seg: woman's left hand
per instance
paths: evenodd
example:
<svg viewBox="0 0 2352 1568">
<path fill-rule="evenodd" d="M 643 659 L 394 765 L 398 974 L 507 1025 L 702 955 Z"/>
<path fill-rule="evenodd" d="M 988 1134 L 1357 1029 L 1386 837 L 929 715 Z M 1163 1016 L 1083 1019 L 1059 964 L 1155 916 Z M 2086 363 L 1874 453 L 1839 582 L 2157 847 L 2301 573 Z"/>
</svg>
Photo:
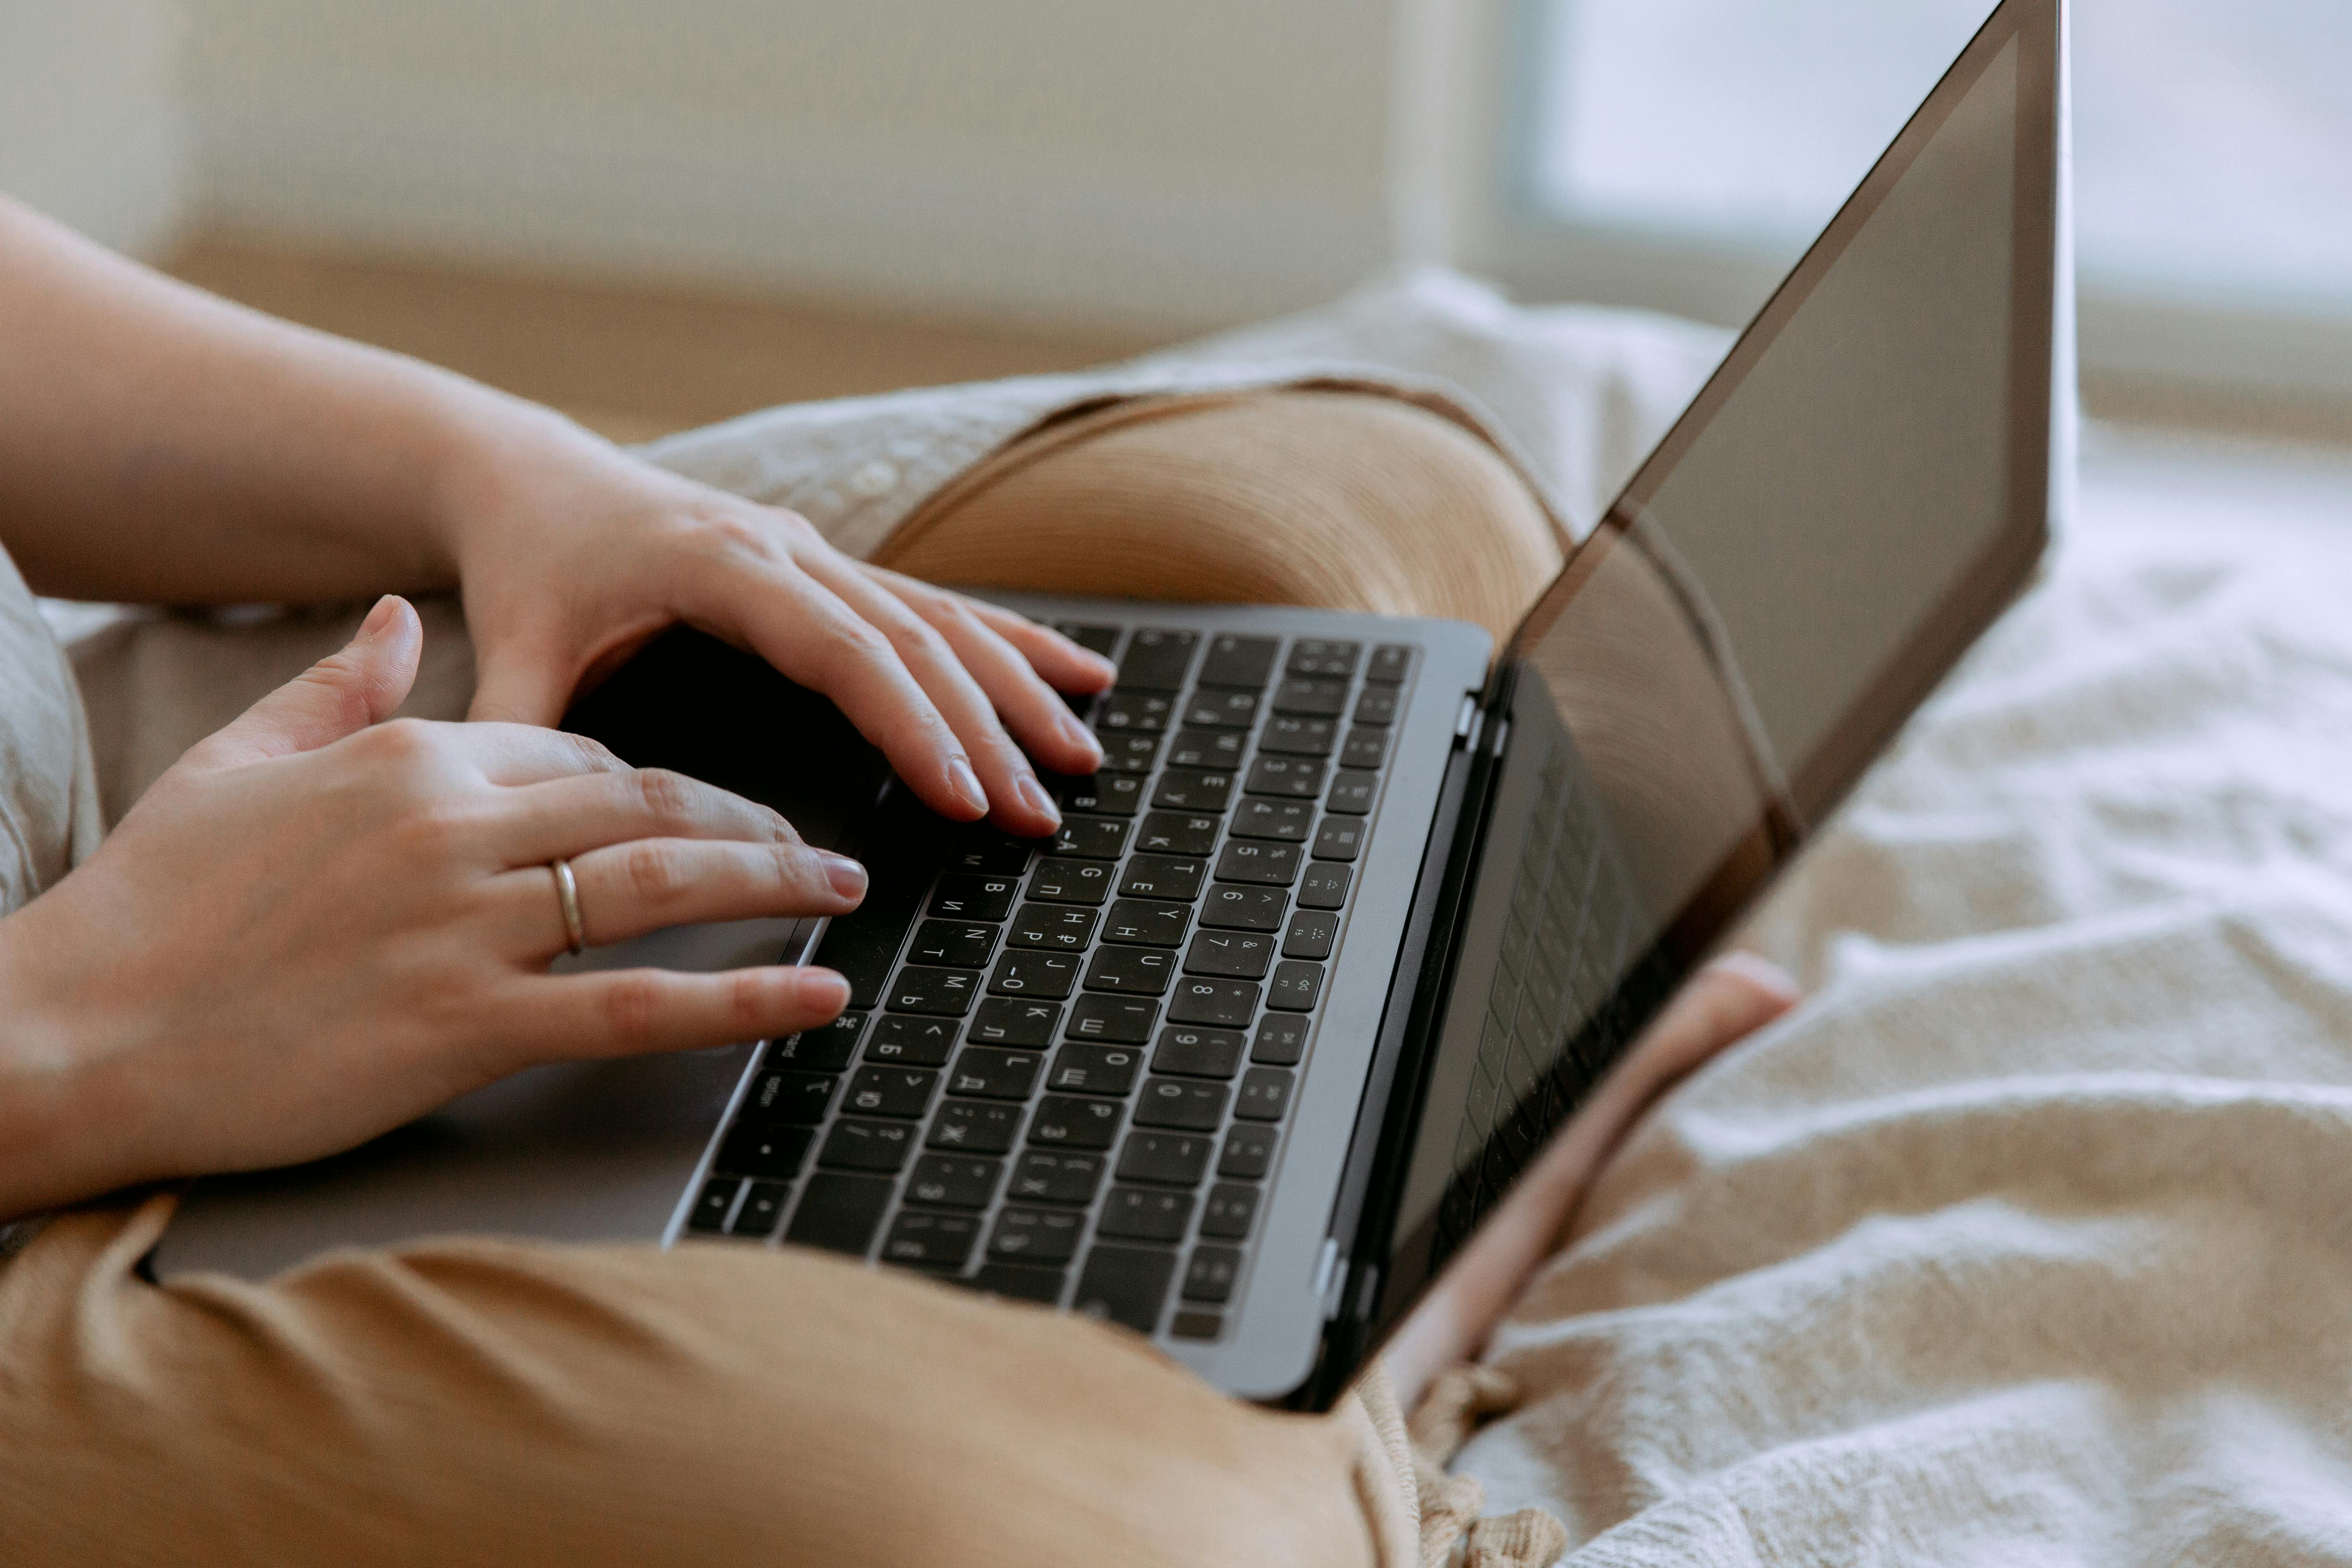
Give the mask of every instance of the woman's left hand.
<svg viewBox="0 0 2352 1568">
<path fill-rule="evenodd" d="M 576 690 L 601 679 L 662 629 L 681 620 L 762 657 L 789 678 L 829 696 L 930 807 L 959 821 L 983 816 L 1013 835 L 1041 836 L 1058 826 L 1058 810 L 1022 748 L 1053 773 L 1087 774 L 1100 763 L 1101 748 L 1055 693 L 1099 691 L 1114 679 L 1108 662 L 1015 614 L 845 557 L 802 518 L 667 473 L 569 426 L 521 449 L 504 449 L 497 467 L 455 492 L 448 537 L 478 664 L 471 718 L 553 725 Z"/>
</svg>

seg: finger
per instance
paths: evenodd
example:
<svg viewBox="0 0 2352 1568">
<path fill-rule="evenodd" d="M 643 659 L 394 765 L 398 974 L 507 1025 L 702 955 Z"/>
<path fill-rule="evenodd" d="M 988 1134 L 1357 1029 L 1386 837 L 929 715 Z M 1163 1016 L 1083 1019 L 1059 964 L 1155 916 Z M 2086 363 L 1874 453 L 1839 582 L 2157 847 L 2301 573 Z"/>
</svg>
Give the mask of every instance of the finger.
<svg viewBox="0 0 2352 1568">
<path fill-rule="evenodd" d="M 867 573 L 904 598 L 913 599 L 909 590 L 945 595 L 959 601 L 967 611 L 1015 648 L 1041 678 L 1056 690 L 1087 695 L 1108 689 L 1117 677 L 1115 664 L 1074 642 L 1051 628 L 987 601 L 954 594 L 887 568 L 866 566 Z"/>
<path fill-rule="evenodd" d="M 257 702 L 241 716 L 190 751 L 187 761 L 197 767 L 226 767 L 322 748 L 390 717 L 406 697 L 415 677 L 424 637 L 420 619 L 407 601 L 394 595 L 379 599 L 350 643 Z"/>
<path fill-rule="evenodd" d="M 821 1026 L 839 1016 L 848 999 L 847 982 L 829 970 L 759 966 L 704 975 L 643 968 L 520 980 L 501 1030 L 531 1060 L 559 1060 L 703 1048 L 783 1036 Z"/>
<path fill-rule="evenodd" d="M 511 867 L 540 866 L 558 856 L 577 857 L 597 848 L 638 839 L 683 838 L 796 845 L 802 841 L 789 822 L 776 812 L 725 790 L 665 769 L 622 770 L 550 780 L 516 788 L 499 800 L 499 847 Z"/>
<path fill-rule="evenodd" d="M 1102 749 L 1093 734 L 1013 645 L 975 613 L 978 605 L 961 596 L 895 574 L 877 574 L 877 580 L 937 630 L 998 712 L 1009 732 L 1047 768 L 1065 774 L 1080 775 L 1095 773 L 1103 760 Z"/>
<path fill-rule="evenodd" d="M 476 689 L 467 715 L 469 721 L 496 721 L 520 725 L 554 726 L 562 720 L 578 672 L 564 649 L 550 642 L 510 640 L 480 650 Z"/>
<path fill-rule="evenodd" d="M 587 737 L 530 724 L 488 721 L 452 727 L 449 743 L 476 764 L 489 784 L 518 787 L 579 776 L 625 773 L 630 767 L 600 742 Z"/>
<path fill-rule="evenodd" d="M 1059 826 L 1059 811 L 1024 753 L 1007 733 L 988 697 L 940 634 L 854 563 L 829 552 L 813 552 L 803 563 L 808 572 L 887 637 L 903 664 L 960 740 L 985 792 L 991 821 L 1007 832 L 1020 837 L 1041 837 Z"/>
<path fill-rule="evenodd" d="M 585 945 L 603 946 L 674 926 L 768 917 L 833 915 L 848 912 L 863 899 L 866 876 L 856 861 L 802 844 L 753 844 L 676 838 L 645 838 L 612 845 L 571 858 Z M 514 952 L 548 959 L 570 946 L 556 881 L 543 865 L 512 869 L 490 879 L 489 892 Z"/>
<path fill-rule="evenodd" d="M 1734 950 L 1719 956 L 1703 967 L 1672 1000 L 1650 1027 L 1649 1037 L 1635 1047 L 1650 1057 L 1662 1074 L 1678 1077 L 1791 1009 L 1799 998 L 1799 990 L 1785 972 L 1755 953 Z"/>
</svg>

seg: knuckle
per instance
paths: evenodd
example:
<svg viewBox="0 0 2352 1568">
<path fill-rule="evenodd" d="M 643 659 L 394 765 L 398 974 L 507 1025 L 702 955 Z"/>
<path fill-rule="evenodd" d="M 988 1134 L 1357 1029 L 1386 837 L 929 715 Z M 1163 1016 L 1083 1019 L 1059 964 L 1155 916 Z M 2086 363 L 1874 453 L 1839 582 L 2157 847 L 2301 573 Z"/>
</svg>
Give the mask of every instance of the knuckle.
<svg viewBox="0 0 2352 1568">
<path fill-rule="evenodd" d="M 889 638 L 869 622 L 852 616 L 845 615 L 835 618 L 825 629 L 826 639 L 843 660 L 869 664 L 896 661 L 896 651 Z"/>
<path fill-rule="evenodd" d="M 573 758 L 583 772 L 603 772 L 617 770 L 625 765 L 604 743 L 588 737 L 561 731 L 571 748 Z"/>
<path fill-rule="evenodd" d="M 645 972 L 626 972 L 614 976 L 603 994 L 602 1007 L 605 1030 L 614 1042 L 625 1047 L 643 1047 L 654 1044 L 660 1019 L 663 993 L 659 977 Z"/>
<path fill-rule="evenodd" d="M 691 815 L 695 794 L 691 780 L 668 769 L 653 768 L 636 771 L 633 780 L 639 805 L 656 820 L 667 825 L 680 824 Z"/>
<path fill-rule="evenodd" d="M 731 972 L 728 976 L 723 1001 L 731 1029 L 747 1034 L 761 1033 L 768 1022 L 770 988 L 766 978 L 757 968 Z"/>
<path fill-rule="evenodd" d="M 415 719 L 395 718 L 369 728 L 357 737 L 362 752 L 372 761 L 386 764 L 417 763 L 431 760 L 437 752 L 441 742 L 432 725 Z"/>
<path fill-rule="evenodd" d="M 635 898 L 646 906 L 659 909 L 678 899 L 688 882 L 688 872 L 682 855 L 676 845 L 654 841 L 638 841 L 627 847 L 621 866 L 622 877 Z"/>
</svg>

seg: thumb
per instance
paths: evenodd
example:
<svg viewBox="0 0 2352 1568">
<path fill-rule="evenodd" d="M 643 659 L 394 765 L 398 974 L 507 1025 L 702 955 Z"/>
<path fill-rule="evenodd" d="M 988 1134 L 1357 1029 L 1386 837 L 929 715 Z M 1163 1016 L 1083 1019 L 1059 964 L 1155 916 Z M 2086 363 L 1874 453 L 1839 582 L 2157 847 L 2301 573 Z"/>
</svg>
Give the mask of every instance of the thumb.
<svg viewBox="0 0 2352 1568">
<path fill-rule="evenodd" d="M 245 713 L 190 752 L 187 761 L 199 767 L 232 766 L 321 748 L 389 717 L 405 699 L 416 676 L 423 638 L 422 625 L 412 605 L 398 595 L 385 595 L 375 605 L 351 642 L 254 704 Z"/>
</svg>

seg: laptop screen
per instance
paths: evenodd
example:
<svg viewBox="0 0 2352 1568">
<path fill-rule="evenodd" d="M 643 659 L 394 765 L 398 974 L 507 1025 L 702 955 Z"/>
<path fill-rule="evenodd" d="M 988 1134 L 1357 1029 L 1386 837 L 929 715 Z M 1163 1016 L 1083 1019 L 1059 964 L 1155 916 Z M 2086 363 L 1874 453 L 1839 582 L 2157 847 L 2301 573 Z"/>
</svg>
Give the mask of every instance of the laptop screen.
<svg viewBox="0 0 2352 1568">
<path fill-rule="evenodd" d="M 1499 669 L 1508 690 L 1510 731 L 1461 935 L 1459 965 L 1416 1128 L 1392 1238 L 1389 1309 L 1465 1237 L 1690 968 L 1845 792 L 2026 575 L 2044 540 L 2051 499 L 2059 154 L 2057 7 L 2011 0 L 1980 34 L 1746 333 L 1523 624 Z"/>
</svg>

